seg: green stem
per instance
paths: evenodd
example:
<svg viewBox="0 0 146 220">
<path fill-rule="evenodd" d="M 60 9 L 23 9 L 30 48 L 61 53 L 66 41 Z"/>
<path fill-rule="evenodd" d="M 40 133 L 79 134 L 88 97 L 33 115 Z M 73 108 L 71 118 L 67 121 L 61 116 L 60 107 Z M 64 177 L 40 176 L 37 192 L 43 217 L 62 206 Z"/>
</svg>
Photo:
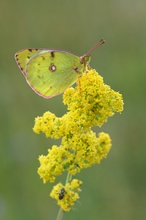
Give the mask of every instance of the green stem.
<svg viewBox="0 0 146 220">
<path fill-rule="evenodd" d="M 66 184 L 71 181 L 72 177 L 72 175 L 68 172 L 66 180 Z"/>
<path fill-rule="evenodd" d="M 62 220 L 63 215 L 63 211 L 62 208 L 60 208 L 58 214 L 58 215 L 56 220 Z"/>
</svg>

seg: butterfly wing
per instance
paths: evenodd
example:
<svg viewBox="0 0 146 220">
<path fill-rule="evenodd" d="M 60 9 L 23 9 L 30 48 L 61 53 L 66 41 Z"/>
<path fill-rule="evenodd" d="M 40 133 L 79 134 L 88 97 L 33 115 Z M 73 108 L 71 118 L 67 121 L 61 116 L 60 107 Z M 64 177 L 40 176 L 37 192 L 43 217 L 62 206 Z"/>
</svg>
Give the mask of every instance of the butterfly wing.
<svg viewBox="0 0 146 220">
<path fill-rule="evenodd" d="M 34 57 L 38 54 L 39 54 L 44 50 L 38 49 L 26 49 L 18 51 L 15 55 L 15 59 L 18 66 L 24 75 L 26 75 L 25 70 L 27 62 L 33 57 Z"/>
<path fill-rule="evenodd" d="M 25 77 L 28 83 L 35 92 L 39 95 L 45 98 L 50 98 L 59 94 L 63 92 L 64 91 L 76 81 L 80 75 L 82 75 L 84 69 L 84 65 L 80 63 L 80 58 L 67 51 L 62 51 L 51 49 L 53 50 L 47 49 L 49 50 L 43 49 L 25 49 L 27 50 L 19 51 L 16 55 L 16 61 L 18 65 Z"/>
</svg>

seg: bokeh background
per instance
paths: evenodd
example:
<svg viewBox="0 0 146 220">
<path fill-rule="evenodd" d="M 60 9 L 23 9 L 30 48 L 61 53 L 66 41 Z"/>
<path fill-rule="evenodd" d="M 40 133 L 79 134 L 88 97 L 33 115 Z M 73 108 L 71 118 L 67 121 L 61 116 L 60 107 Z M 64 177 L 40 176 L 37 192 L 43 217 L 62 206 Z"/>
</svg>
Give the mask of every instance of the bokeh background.
<svg viewBox="0 0 146 220">
<path fill-rule="evenodd" d="M 146 0 L 137 0 L 76 0 L 72 1 L 62 0 L 27 0 L 23 1 L 13 0 L 2 0 L 0 4 L 0 220 L 37 220 L 56 219 L 58 208 L 55 201 L 48 196 L 54 184 L 48 183 L 44 185 L 36 172 L 39 165 L 38 156 L 47 153 L 47 149 L 55 143 L 60 143 L 55 140 L 46 139 L 44 135 L 37 135 L 33 133 L 32 128 L 34 124 L 34 118 L 41 115 L 48 110 L 59 116 L 63 115 L 67 109 L 62 103 L 62 95 L 47 100 L 38 96 L 31 90 L 17 66 L 14 59 L 14 53 L 23 48 L 37 47 L 58 48 L 71 51 L 78 55 L 82 55 L 101 38 L 106 39 L 106 44 L 96 50 L 92 54 L 91 66 L 97 70 L 104 78 L 105 83 L 109 85 L 115 90 L 123 94 L 125 106 L 124 113 L 116 115 L 108 120 L 106 124 L 100 128 L 94 129 L 97 133 L 101 131 L 109 133 L 112 139 L 113 146 L 107 158 L 102 161 L 101 164 L 85 170 L 76 176 L 83 181 L 82 191 L 80 195 L 80 202 L 76 204 L 74 210 L 64 215 L 64 220 L 71 219 L 100 220 L 133 220 L 146 219 L 146 101 Z M 64 181 L 65 176 L 58 178 L 58 181 Z"/>
</svg>

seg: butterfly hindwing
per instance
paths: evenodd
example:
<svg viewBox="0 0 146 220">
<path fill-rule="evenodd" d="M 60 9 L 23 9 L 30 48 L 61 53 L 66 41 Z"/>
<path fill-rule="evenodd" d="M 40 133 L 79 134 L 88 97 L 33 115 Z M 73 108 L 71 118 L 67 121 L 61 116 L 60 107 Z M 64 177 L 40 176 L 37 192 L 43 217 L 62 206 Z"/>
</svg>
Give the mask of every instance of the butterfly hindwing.
<svg viewBox="0 0 146 220">
<path fill-rule="evenodd" d="M 16 57 L 16 61 L 19 67 L 26 78 L 27 82 L 36 93 L 45 98 L 49 98 L 59 94 L 61 93 L 75 82 L 80 75 L 82 75 L 83 71 L 83 64 L 80 63 L 80 58 L 67 51 L 62 51 L 50 49 L 27 49 L 18 52 L 15 57 Z"/>
</svg>

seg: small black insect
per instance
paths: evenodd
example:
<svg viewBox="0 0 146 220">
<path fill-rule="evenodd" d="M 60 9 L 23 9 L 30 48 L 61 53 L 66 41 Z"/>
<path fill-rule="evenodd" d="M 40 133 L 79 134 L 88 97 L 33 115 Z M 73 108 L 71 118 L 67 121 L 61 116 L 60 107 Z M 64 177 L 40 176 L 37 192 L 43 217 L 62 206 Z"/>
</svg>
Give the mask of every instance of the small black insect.
<svg viewBox="0 0 146 220">
<path fill-rule="evenodd" d="M 59 200 L 62 200 L 64 198 L 65 194 L 66 193 L 65 188 L 62 188 L 59 194 Z"/>
</svg>

